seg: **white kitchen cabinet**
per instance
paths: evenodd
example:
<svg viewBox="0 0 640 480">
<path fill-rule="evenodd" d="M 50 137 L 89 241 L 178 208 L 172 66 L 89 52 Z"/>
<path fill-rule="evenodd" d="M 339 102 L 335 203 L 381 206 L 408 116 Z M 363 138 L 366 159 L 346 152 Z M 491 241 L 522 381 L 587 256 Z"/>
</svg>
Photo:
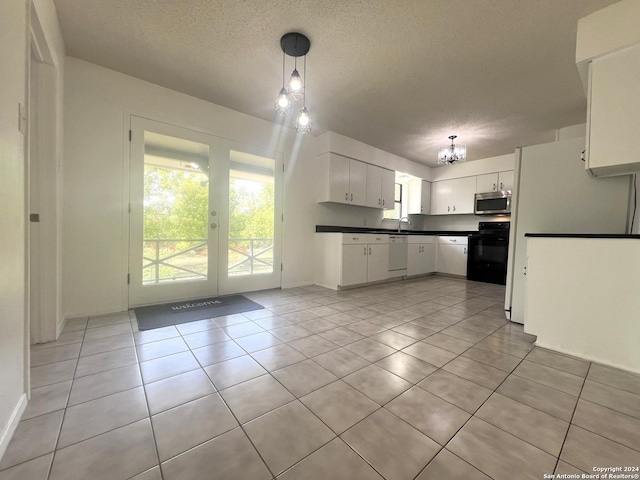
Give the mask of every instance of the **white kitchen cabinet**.
<svg viewBox="0 0 640 480">
<path fill-rule="evenodd" d="M 485 193 L 495 191 L 497 191 L 498 187 L 498 173 L 491 173 L 489 174 L 478 175 L 476 178 L 476 193 Z"/>
<path fill-rule="evenodd" d="M 367 245 L 354 244 L 356 245 L 342 245 L 341 285 L 352 285 L 366 283 L 367 281 L 367 265 L 368 255 Z"/>
<path fill-rule="evenodd" d="M 467 268 L 467 260 L 468 238 L 461 236 L 438 236 L 437 259 L 437 272 L 451 275 L 466 276 Z"/>
<path fill-rule="evenodd" d="M 416 178 L 410 180 L 408 184 L 408 214 L 431 214 L 431 183 L 427 181 Z"/>
<path fill-rule="evenodd" d="M 374 208 L 389 209 L 393 208 L 394 203 L 395 183 L 395 172 L 370 164 L 366 164 L 366 206 Z"/>
<path fill-rule="evenodd" d="M 367 282 L 373 282 L 385 280 L 389 277 L 389 247 L 388 243 L 384 244 L 380 243 L 367 244 L 368 251 L 367 262 Z"/>
<path fill-rule="evenodd" d="M 514 171 L 512 170 L 510 171 L 504 171 L 498 173 L 498 190 L 500 191 L 509 190 L 513 190 L 514 182 Z"/>
<path fill-rule="evenodd" d="M 590 63 L 587 126 L 586 167 L 595 176 L 609 176 L 631 174 L 640 172 L 640 157 L 638 153 L 638 140 L 640 136 L 640 121 L 637 114 L 640 109 L 640 90 L 637 85 L 637 80 L 640 76 L 640 43 L 636 45 L 595 59 Z"/>
<path fill-rule="evenodd" d="M 366 204 L 366 194 L 367 164 L 332 153 L 327 153 L 319 158 L 321 179 L 319 197 L 319 202 L 332 202 L 365 206 Z"/>
<path fill-rule="evenodd" d="M 476 176 L 433 182 L 431 189 L 431 214 L 439 215 L 446 214 L 469 214 L 474 212 L 474 195 L 476 192 Z"/>
<path fill-rule="evenodd" d="M 435 272 L 436 258 L 436 240 L 434 236 L 411 235 L 409 237 L 407 265 L 407 276 L 422 275 Z"/>
<path fill-rule="evenodd" d="M 389 210 L 395 208 L 395 171 L 384 169 L 382 169 L 382 207 Z"/>
<path fill-rule="evenodd" d="M 389 274 L 389 236 L 385 234 L 380 235 L 355 233 L 351 234 L 341 233 L 316 233 L 316 246 L 315 283 L 333 289 L 386 280 Z"/>
<path fill-rule="evenodd" d="M 514 170 L 480 175 L 476 176 L 476 193 L 483 193 L 495 191 L 512 190 L 514 181 Z"/>
</svg>

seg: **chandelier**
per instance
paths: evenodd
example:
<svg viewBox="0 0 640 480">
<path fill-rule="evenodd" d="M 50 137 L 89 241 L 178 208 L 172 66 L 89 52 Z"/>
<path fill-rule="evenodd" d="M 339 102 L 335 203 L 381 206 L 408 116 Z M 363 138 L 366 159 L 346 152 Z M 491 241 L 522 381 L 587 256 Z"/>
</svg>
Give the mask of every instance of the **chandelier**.
<svg viewBox="0 0 640 480">
<path fill-rule="evenodd" d="M 282 117 L 287 116 L 293 108 L 293 103 L 302 100 L 302 107 L 299 112 L 295 123 L 298 133 L 305 134 L 311 131 L 312 124 L 306 104 L 306 100 L 305 96 L 306 86 L 304 81 L 297 68 L 297 61 L 298 57 L 303 57 L 303 72 L 306 77 L 306 55 L 310 49 L 310 41 L 305 35 L 295 32 L 291 32 L 282 36 L 280 42 L 281 48 L 283 52 L 283 82 L 282 87 L 274 105 L 277 116 Z M 288 83 L 285 86 L 286 55 L 294 58 L 294 69 L 290 76 Z"/>
<path fill-rule="evenodd" d="M 458 137 L 456 135 L 452 135 L 448 137 L 451 141 L 451 145 L 446 147 L 440 148 L 438 152 L 438 165 L 448 165 L 460 163 L 464 162 L 466 159 L 466 145 L 460 145 L 456 146 L 454 143 L 454 139 Z"/>
</svg>

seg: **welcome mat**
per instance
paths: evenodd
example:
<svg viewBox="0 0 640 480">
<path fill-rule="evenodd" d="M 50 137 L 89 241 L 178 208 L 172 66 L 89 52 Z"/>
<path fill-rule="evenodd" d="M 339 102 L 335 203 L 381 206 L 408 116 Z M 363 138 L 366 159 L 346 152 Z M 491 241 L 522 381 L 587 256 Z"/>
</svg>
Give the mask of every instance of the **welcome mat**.
<svg viewBox="0 0 640 480">
<path fill-rule="evenodd" d="M 216 297 L 166 304 L 134 308 L 138 326 L 140 331 L 159 328 L 228 315 L 263 309 L 264 307 L 252 301 L 241 295 L 233 295 L 222 297 Z"/>
</svg>

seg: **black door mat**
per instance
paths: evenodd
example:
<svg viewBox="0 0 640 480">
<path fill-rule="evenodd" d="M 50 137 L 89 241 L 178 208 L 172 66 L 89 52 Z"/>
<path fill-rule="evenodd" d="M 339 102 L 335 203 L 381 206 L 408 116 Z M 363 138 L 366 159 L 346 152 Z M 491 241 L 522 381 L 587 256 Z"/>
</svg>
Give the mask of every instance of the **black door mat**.
<svg viewBox="0 0 640 480">
<path fill-rule="evenodd" d="M 252 301 L 241 295 L 233 295 L 222 297 L 216 297 L 166 304 L 141 307 L 134 309 L 138 325 L 138 329 L 142 331 L 159 328 L 228 315 L 263 309 L 264 307 Z"/>
</svg>

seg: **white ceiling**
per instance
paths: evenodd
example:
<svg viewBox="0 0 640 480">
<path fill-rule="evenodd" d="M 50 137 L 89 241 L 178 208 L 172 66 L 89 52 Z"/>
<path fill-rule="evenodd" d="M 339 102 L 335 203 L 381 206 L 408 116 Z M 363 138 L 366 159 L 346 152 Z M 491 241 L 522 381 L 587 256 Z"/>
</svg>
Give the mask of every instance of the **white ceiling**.
<svg viewBox="0 0 640 480">
<path fill-rule="evenodd" d="M 136 0 L 55 0 L 68 54 L 268 121 L 274 121 L 273 103 L 282 83 L 282 54 L 278 41 L 285 32 L 300 31 L 311 39 L 311 50 L 307 57 L 307 102 L 314 124 L 313 136 L 330 130 L 415 161 L 435 166 L 437 148 L 448 143 L 448 135 L 457 134 L 459 143 L 466 143 L 470 160 L 511 153 L 515 147 L 553 140 L 553 130 L 585 122 L 586 100 L 575 64 L 576 20 L 618 0 Z"/>
</svg>

